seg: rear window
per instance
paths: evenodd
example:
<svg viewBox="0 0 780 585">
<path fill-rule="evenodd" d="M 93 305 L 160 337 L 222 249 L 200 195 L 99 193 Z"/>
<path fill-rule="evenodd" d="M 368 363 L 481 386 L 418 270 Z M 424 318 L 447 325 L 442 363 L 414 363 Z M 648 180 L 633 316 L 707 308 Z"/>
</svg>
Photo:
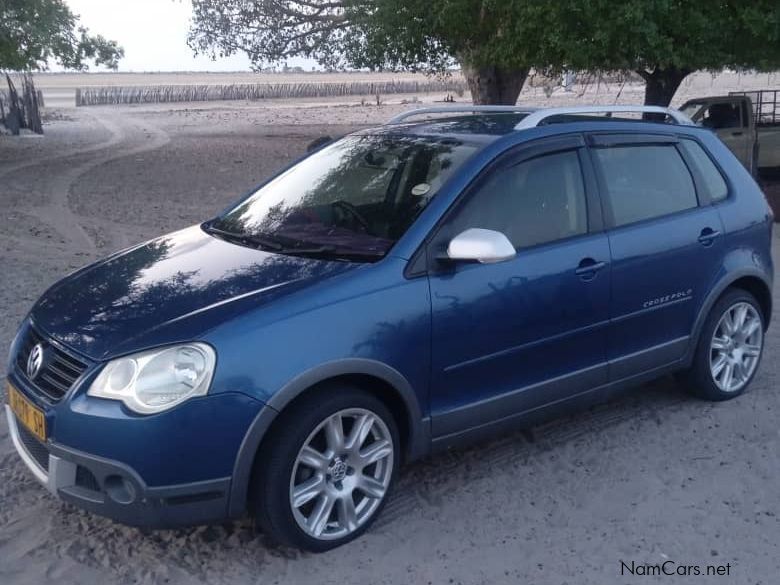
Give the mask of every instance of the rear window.
<svg viewBox="0 0 780 585">
<path fill-rule="evenodd" d="M 716 202 L 724 200 L 728 194 L 728 187 L 723 177 L 713 162 L 710 157 L 698 143 L 689 139 L 683 139 L 681 144 L 694 163 L 701 176 L 701 180 L 706 191 L 711 201 Z"/>
<path fill-rule="evenodd" d="M 644 145 L 642 146 L 619 146 L 595 149 L 596 158 L 601 168 L 606 188 L 606 196 L 612 216 L 613 224 L 619 226 L 671 214 L 696 207 L 698 202 L 692 176 L 675 145 Z"/>
</svg>

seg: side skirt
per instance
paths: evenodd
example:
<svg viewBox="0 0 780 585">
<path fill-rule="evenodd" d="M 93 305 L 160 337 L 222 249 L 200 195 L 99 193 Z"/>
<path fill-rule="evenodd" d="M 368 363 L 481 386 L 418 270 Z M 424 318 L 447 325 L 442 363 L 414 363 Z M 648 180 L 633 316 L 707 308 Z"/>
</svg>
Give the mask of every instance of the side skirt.
<svg viewBox="0 0 780 585">
<path fill-rule="evenodd" d="M 608 367 L 613 376 L 623 374 L 618 380 L 597 385 L 592 385 L 586 389 L 546 403 L 534 408 L 521 411 L 512 408 L 512 404 L 524 390 L 516 391 L 501 397 L 466 407 L 441 415 L 438 421 L 434 420 L 434 429 L 453 429 L 453 423 L 461 423 L 460 429 L 440 434 L 432 439 L 432 451 L 436 452 L 453 447 L 466 445 L 517 429 L 530 426 L 607 401 L 637 386 L 681 369 L 684 365 L 684 357 L 690 338 L 685 337 L 612 361 L 602 367 Z M 570 388 L 581 387 L 583 373 L 587 378 L 593 375 L 593 368 L 545 383 L 550 386 L 551 395 L 560 394 L 561 385 Z M 461 424 L 465 421 L 484 421 L 487 416 L 493 415 L 489 421 L 468 426 Z M 494 415 L 502 411 L 510 414 L 500 417 Z M 577 383 L 571 378 L 580 378 Z"/>
</svg>

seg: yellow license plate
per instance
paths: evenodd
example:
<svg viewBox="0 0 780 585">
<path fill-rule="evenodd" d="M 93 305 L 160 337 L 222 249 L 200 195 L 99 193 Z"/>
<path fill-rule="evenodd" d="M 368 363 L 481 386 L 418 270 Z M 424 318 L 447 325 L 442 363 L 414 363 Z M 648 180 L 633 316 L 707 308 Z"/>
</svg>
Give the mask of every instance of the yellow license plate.
<svg viewBox="0 0 780 585">
<path fill-rule="evenodd" d="M 37 407 L 25 397 L 13 386 L 7 382 L 7 393 L 9 405 L 21 423 L 33 434 L 40 440 L 45 442 L 47 437 L 45 417 L 43 411 Z"/>
</svg>

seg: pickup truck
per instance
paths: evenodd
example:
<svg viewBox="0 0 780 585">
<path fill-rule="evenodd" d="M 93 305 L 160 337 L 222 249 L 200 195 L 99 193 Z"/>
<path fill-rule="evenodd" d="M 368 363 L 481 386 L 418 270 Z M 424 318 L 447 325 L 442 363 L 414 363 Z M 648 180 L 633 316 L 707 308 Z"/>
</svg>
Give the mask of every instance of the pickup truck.
<svg viewBox="0 0 780 585">
<path fill-rule="evenodd" d="M 757 91 L 733 92 L 726 96 L 696 98 L 688 101 L 679 109 L 699 125 L 711 128 L 755 177 L 760 169 L 780 167 L 780 107 L 778 107 L 778 97 L 780 90 L 759 90 Z"/>
</svg>

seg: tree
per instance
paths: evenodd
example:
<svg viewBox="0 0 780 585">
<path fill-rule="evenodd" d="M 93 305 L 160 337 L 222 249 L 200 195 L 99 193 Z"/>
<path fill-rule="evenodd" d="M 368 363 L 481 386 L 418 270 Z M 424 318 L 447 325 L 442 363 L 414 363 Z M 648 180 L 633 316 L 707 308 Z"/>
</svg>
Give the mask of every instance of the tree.
<svg viewBox="0 0 780 585">
<path fill-rule="evenodd" d="M 780 1 L 771 0 L 425 0 L 193 0 L 194 18 L 189 41 L 194 50 L 222 56 L 243 50 L 257 66 L 295 56 L 313 57 L 327 67 L 401 68 L 439 74 L 456 62 L 461 65 L 476 103 L 515 104 L 530 67 L 555 73 L 568 69 L 595 71 L 634 71 L 646 81 L 645 104 L 668 105 L 685 77 L 696 70 L 780 68 Z"/>
<path fill-rule="evenodd" d="M 99 35 L 91 35 L 87 29 L 78 25 L 78 17 L 72 13 L 63 0 L 0 0 L 0 69 L 21 71 L 28 70 L 45 69 L 51 60 L 68 69 L 85 69 L 88 61 L 115 69 L 124 52 L 118 44 Z"/>
<path fill-rule="evenodd" d="M 507 43 L 504 30 L 518 3 L 503 0 L 305 0 L 193 0 L 193 23 L 189 39 L 190 47 L 199 52 L 221 57 L 244 51 L 258 69 L 266 63 L 297 56 L 312 57 L 327 68 L 356 67 L 402 69 L 432 73 L 444 73 L 457 62 L 461 65 L 475 103 L 514 104 L 529 72 L 528 50 L 515 51 L 517 43 Z"/>
<path fill-rule="evenodd" d="M 771 69 L 780 67 L 780 2 L 775 0 L 558 0 L 548 3 L 543 13 L 526 12 L 525 18 L 537 18 L 531 30 L 545 31 L 535 39 L 539 44 L 538 62 L 552 64 L 554 69 L 567 68 L 595 71 L 614 70 L 634 71 L 646 81 L 645 104 L 668 106 L 685 77 L 696 70 L 749 69 Z M 527 33 L 530 25 L 527 21 L 511 34 Z"/>
</svg>

